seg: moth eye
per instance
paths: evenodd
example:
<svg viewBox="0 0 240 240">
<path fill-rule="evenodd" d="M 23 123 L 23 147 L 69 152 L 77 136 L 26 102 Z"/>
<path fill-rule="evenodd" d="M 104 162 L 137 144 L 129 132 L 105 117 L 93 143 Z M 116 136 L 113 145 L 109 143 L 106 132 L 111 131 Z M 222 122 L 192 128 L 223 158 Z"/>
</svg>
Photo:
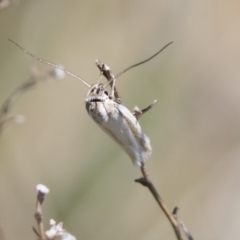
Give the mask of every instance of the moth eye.
<svg viewBox="0 0 240 240">
<path fill-rule="evenodd" d="M 108 92 L 106 91 L 103 92 L 108 96 Z"/>
<path fill-rule="evenodd" d="M 116 101 L 117 103 L 122 104 L 122 102 L 121 98 L 117 98 Z"/>
</svg>

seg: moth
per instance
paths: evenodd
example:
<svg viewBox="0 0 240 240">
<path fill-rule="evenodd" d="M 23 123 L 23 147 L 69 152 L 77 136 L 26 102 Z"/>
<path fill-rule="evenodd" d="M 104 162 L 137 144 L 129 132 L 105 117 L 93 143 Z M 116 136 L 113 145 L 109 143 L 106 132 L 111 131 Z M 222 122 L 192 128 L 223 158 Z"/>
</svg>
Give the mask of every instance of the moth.
<svg viewBox="0 0 240 240">
<path fill-rule="evenodd" d="M 9 39 L 9 40 L 26 53 L 35 59 L 46 64 L 50 65 L 62 70 L 81 81 L 85 85 L 89 88 L 85 102 L 85 106 L 88 113 L 92 120 L 108 135 L 115 141 L 130 158 L 133 164 L 137 167 L 141 167 L 150 156 L 152 152 L 152 148 L 150 143 L 150 139 L 144 134 L 138 121 L 141 116 L 152 108 L 156 101 L 156 100 L 142 111 L 137 107 L 134 108 L 132 113 L 128 108 L 123 105 L 121 98 L 116 86 L 116 79 L 124 73 L 131 69 L 148 61 L 155 57 L 173 42 L 169 43 L 152 56 L 145 60 L 130 66 L 119 73 L 115 76 L 107 65 L 98 60 L 95 62 L 100 71 L 100 80 L 102 75 L 109 81 L 105 85 L 99 81 L 96 84 L 90 85 L 77 75 L 59 65 L 46 61 L 34 55 L 15 42 Z M 110 84 L 110 90 L 108 93 L 107 88 Z"/>
</svg>

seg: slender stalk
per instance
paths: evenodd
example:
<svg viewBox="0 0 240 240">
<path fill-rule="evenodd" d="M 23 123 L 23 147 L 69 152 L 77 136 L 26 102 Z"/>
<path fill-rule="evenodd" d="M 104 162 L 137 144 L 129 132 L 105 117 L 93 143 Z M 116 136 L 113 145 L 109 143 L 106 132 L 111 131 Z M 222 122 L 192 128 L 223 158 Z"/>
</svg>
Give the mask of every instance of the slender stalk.
<svg viewBox="0 0 240 240">
<path fill-rule="evenodd" d="M 6 125 L 6 124 L 11 122 L 20 123 L 23 121 L 24 117 L 20 115 L 11 115 L 10 112 L 12 108 L 19 98 L 24 95 L 27 91 L 33 87 L 39 82 L 43 81 L 51 77 L 56 77 L 57 79 L 55 70 L 53 69 L 54 70 L 50 70 L 43 74 L 33 74 L 26 80 L 14 89 L 6 99 L 0 108 L 0 137 Z"/>
<path fill-rule="evenodd" d="M 44 240 L 46 239 L 44 229 L 43 220 L 42 222 L 43 218 L 42 213 L 41 204 L 39 200 L 37 200 L 36 209 L 36 211 L 34 215 L 37 222 L 38 230 L 39 238 L 40 240 Z"/>
<path fill-rule="evenodd" d="M 194 240 L 194 239 L 191 234 L 187 228 L 182 221 L 181 223 L 180 223 L 183 230 L 188 239 L 189 240 Z"/>
<path fill-rule="evenodd" d="M 176 236 L 178 240 L 183 240 L 178 222 L 174 216 L 168 208 L 164 201 L 156 189 L 154 185 L 150 179 L 148 175 L 144 164 L 142 164 L 141 169 L 141 170 L 143 177 L 134 181 L 140 183 L 144 186 L 148 188 L 151 193 L 164 213 L 165 215 L 168 219 L 172 226 Z"/>
<path fill-rule="evenodd" d="M 36 207 L 36 211 L 34 215 L 37 222 L 38 232 L 33 226 L 33 230 L 35 234 L 39 237 L 39 240 L 45 240 L 47 239 L 45 234 L 43 222 L 42 207 L 42 205 L 44 201 L 45 195 L 49 193 L 49 189 L 45 186 L 41 184 L 39 184 L 36 186 L 37 192 L 37 198 Z"/>
</svg>

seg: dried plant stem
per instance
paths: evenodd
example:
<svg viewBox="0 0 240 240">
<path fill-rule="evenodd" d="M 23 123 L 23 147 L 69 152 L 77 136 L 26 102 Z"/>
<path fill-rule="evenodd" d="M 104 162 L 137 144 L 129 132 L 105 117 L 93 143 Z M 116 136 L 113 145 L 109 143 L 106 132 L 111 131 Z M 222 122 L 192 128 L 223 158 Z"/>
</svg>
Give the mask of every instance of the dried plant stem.
<svg viewBox="0 0 240 240">
<path fill-rule="evenodd" d="M 194 239 L 191 234 L 187 228 L 182 221 L 181 223 L 180 223 L 183 230 L 188 239 L 189 240 L 194 240 Z"/>
<path fill-rule="evenodd" d="M 181 233 L 180 227 L 178 222 L 174 216 L 168 208 L 162 198 L 157 191 L 154 185 L 149 178 L 144 164 L 142 164 L 141 169 L 141 170 L 143 177 L 134 181 L 140 183 L 144 186 L 148 188 L 151 193 L 166 216 L 171 224 L 174 230 L 176 236 L 178 240 L 183 240 Z"/>
<path fill-rule="evenodd" d="M 39 240 L 43 240 L 47 239 L 45 234 L 43 222 L 42 207 L 42 205 L 44 201 L 45 195 L 49 193 L 49 189 L 45 186 L 41 184 L 39 184 L 36 186 L 37 192 L 37 198 L 36 207 L 36 211 L 34 215 L 37 222 L 38 230 L 38 232 L 33 226 L 33 229 L 34 233 L 38 236 Z"/>
<path fill-rule="evenodd" d="M 174 230 L 176 236 L 178 240 L 183 240 L 183 238 L 181 234 L 181 226 L 178 221 L 175 215 L 175 214 L 170 211 L 169 210 L 165 203 L 157 191 L 155 187 L 149 178 L 144 164 L 142 164 L 141 169 L 141 170 L 143 177 L 134 181 L 140 183 L 144 186 L 148 187 L 148 188 L 157 202 L 160 207 L 170 222 Z M 118 92 L 114 81 L 118 77 L 124 73 L 132 68 L 144 63 L 150 60 L 160 53 L 161 52 L 168 46 L 173 43 L 171 42 L 170 42 L 155 54 L 149 58 L 143 61 L 133 65 L 127 68 L 118 74 L 115 77 L 110 69 L 107 65 L 103 63 L 98 60 L 96 60 L 96 64 L 100 71 L 102 75 L 104 75 L 108 81 L 114 93 L 115 101 L 116 101 L 121 104 L 122 102 L 119 92 Z M 138 109 L 134 111 L 134 114 L 137 120 L 144 113 L 151 109 L 154 104 L 155 104 L 156 100 L 151 104 L 147 108 L 140 111 Z M 185 230 L 184 233 L 187 235 Z M 191 240 L 193 239 L 188 239 Z"/>
<path fill-rule="evenodd" d="M 26 92 L 38 83 L 38 82 L 43 81 L 49 78 L 50 77 L 55 77 L 55 73 L 53 69 L 43 74 L 34 73 L 25 81 L 14 89 L 6 99 L 3 103 L 0 109 L 0 137 L 6 125 L 6 124 L 12 122 L 18 123 L 23 121 L 23 116 L 19 115 L 11 115 L 10 112 L 13 106 L 18 99 Z"/>
<path fill-rule="evenodd" d="M 34 215 L 37 222 L 38 230 L 39 239 L 41 240 L 45 240 L 46 239 L 44 231 L 43 219 L 41 205 L 40 201 L 37 200 L 36 209 L 36 211 Z"/>
<path fill-rule="evenodd" d="M 0 136 L 6 124 L 6 123 L 13 122 L 17 122 L 17 116 L 8 115 L 12 107 L 19 97 L 20 98 L 25 92 L 25 91 L 32 87 L 36 82 L 34 77 L 30 77 L 30 78 L 13 90 L 12 92 L 7 98 L 2 105 L 0 111 Z"/>
</svg>

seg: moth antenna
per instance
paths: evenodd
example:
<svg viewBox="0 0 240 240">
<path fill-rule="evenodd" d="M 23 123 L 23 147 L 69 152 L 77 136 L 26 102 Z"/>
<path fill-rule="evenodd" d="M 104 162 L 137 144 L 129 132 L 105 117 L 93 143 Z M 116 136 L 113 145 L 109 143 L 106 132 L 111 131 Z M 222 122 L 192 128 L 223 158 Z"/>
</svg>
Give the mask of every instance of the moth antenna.
<svg viewBox="0 0 240 240">
<path fill-rule="evenodd" d="M 120 72 L 115 76 L 115 79 L 122 75 L 124 73 L 133 68 L 149 61 L 153 58 L 155 57 L 160 53 L 166 48 L 173 43 L 173 42 L 174 41 L 170 42 L 167 44 L 156 53 L 147 59 L 140 62 L 132 65 Z"/>
<path fill-rule="evenodd" d="M 36 59 L 36 60 L 48 65 L 52 66 L 61 70 L 74 77 L 79 80 L 89 88 L 91 87 L 91 86 L 78 76 L 70 71 L 61 66 L 58 65 L 47 61 L 42 59 L 39 57 L 33 54 L 19 45 L 19 44 L 14 41 L 10 39 L 7 39 L 11 42 L 27 54 L 31 56 L 32 58 Z"/>
</svg>

